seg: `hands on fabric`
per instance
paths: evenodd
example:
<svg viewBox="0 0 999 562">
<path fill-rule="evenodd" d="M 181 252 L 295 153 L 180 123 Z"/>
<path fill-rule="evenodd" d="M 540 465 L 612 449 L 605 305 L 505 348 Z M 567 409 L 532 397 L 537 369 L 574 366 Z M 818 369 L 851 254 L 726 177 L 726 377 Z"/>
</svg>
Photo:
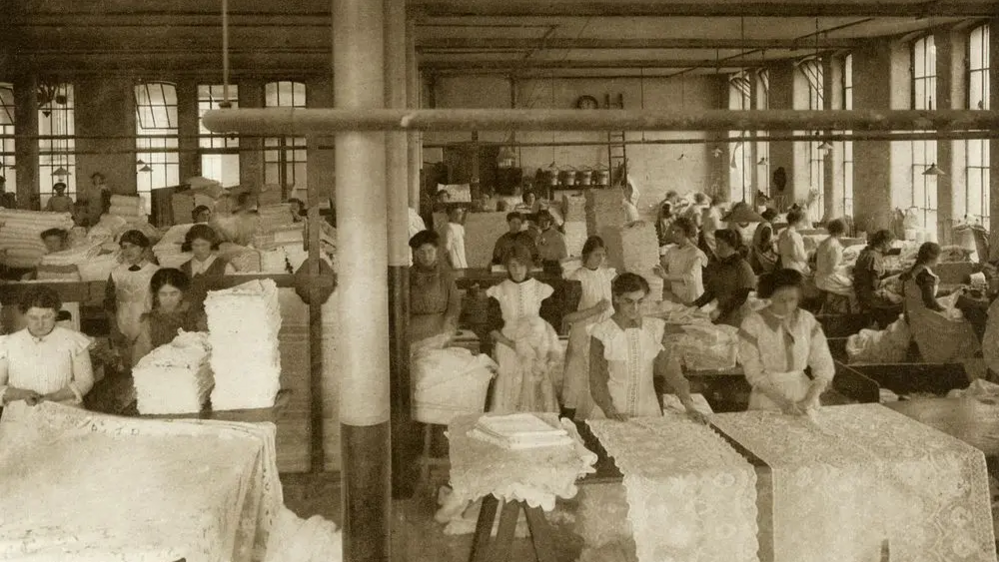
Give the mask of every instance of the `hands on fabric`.
<svg viewBox="0 0 999 562">
<path fill-rule="evenodd" d="M 35 406 L 47 398 L 36 392 L 29 390 L 25 390 L 12 387 L 8 387 L 4 396 L 4 402 L 9 404 L 10 403 L 22 400 L 30 406 Z"/>
</svg>

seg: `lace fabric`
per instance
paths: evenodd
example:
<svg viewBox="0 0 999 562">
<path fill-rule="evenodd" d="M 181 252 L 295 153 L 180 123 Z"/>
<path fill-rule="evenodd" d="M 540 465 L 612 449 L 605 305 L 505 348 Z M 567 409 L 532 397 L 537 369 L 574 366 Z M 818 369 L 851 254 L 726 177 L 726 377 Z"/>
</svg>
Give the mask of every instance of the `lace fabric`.
<svg viewBox="0 0 999 562">
<path fill-rule="evenodd" d="M 272 524 L 283 503 L 274 450 L 275 427 L 270 424 L 246 424 L 191 420 L 168 422 L 119 418 L 48 403 L 31 408 L 19 403 L 7 407 L 0 428 L 0 517 L 0 559 L 27 557 L 34 561 L 48 560 L 154 562 L 186 558 L 189 562 L 216 561 L 256 562 L 264 559 Z"/>
<path fill-rule="evenodd" d="M 585 448 L 575 427 L 570 420 L 560 420 L 556 414 L 535 414 L 552 426 L 566 429 L 574 439 L 573 446 L 550 447 L 516 451 L 507 450 L 467 435 L 480 415 L 457 417 L 450 425 L 447 432 L 450 443 L 450 455 L 451 463 L 450 478 L 455 501 L 469 502 L 491 494 L 504 501 L 524 501 L 532 507 L 541 507 L 546 511 L 553 511 L 557 498 L 569 499 L 577 494 L 576 480 L 595 471 L 596 455 Z"/>
<path fill-rule="evenodd" d="M 698 562 L 756 562 L 758 558 L 756 491 L 756 475 L 753 467 L 714 432 L 689 420 L 685 416 L 668 413 L 662 418 L 637 418 L 625 423 L 605 420 L 588 421 L 589 425 L 623 473 L 629 506 L 628 513 L 640 562 L 691 561 Z"/>
<path fill-rule="evenodd" d="M 772 522 L 774 562 L 865 560 L 878 561 L 886 540 L 893 559 L 920 562 L 952 560 L 994 562 L 996 558 L 984 454 L 972 447 L 879 405 L 853 405 L 824 409 L 811 417 L 785 416 L 775 412 L 756 411 L 714 416 L 711 421 L 722 431 L 768 464 L 772 471 L 772 504 L 760 508 Z"/>
</svg>

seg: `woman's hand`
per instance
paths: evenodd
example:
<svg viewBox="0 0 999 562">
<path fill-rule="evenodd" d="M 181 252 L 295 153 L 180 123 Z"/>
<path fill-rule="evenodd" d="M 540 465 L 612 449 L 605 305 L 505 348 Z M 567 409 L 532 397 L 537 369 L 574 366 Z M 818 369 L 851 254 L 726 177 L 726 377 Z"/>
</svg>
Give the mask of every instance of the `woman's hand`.
<svg viewBox="0 0 999 562">
<path fill-rule="evenodd" d="M 668 280 L 668 275 L 665 269 L 660 265 L 656 265 L 653 270 L 655 274 L 664 280 Z"/>
<path fill-rule="evenodd" d="M 610 414 L 609 413 L 608 418 L 615 421 L 624 422 L 628 421 L 629 417 L 628 415 L 622 413 L 614 412 Z"/>
<path fill-rule="evenodd" d="M 796 415 L 800 416 L 806 414 L 806 409 L 804 406 L 805 400 L 798 402 L 791 400 L 786 400 L 781 409 L 782 409 L 783 413 L 789 415 Z"/>
<path fill-rule="evenodd" d="M 498 332 L 493 332 L 493 338 L 495 342 L 506 346 L 511 349 L 516 349 L 516 343 L 511 339 Z"/>
<path fill-rule="evenodd" d="M 708 425 L 709 421 L 707 416 L 693 407 L 687 407 L 686 412 L 687 416 L 692 420 L 700 424 L 704 425 Z"/>
<path fill-rule="evenodd" d="M 596 308 L 598 314 L 602 314 L 606 312 L 611 309 L 611 302 L 607 299 L 603 299 L 595 306 L 595 310 Z"/>
<path fill-rule="evenodd" d="M 30 406 L 34 406 L 43 401 L 44 397 L 35 391 L 19 389 L 18 388 L 8 387 L 8 388 L 4 396 L 4 402 L 9 403 L 22 400 Z"/>
</svg>

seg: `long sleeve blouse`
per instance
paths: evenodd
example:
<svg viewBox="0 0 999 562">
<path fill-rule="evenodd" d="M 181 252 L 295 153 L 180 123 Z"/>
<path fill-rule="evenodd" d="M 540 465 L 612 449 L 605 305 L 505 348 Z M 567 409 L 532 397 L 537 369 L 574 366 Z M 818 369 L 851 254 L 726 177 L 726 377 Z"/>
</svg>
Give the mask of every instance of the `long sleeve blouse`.
<svg viewBox="0 0 999 562">
<path fill-rule="evenodd" d="M 798 309 L 787 317 L 782 318 L 765 309 L 745 317 L 740 330 L 739 358 L 743 365 L 745 375 L 750 385 L 755 387 L 769 384 L 769 375 L 800 372 L 810 367 L 813 378 L 827 385 L 833 380 L 835 368 L 826 338 L 819 323 L 811 313 Z"/>
<path fill-rule="evenodd" d="M 410 268 L 410 342 L 437 335 L 446 326 L 456 326 L 461 310 L 460 296 L 450 268 L 439 261 L 430 269 L 416 264 Z"/>
</svg>

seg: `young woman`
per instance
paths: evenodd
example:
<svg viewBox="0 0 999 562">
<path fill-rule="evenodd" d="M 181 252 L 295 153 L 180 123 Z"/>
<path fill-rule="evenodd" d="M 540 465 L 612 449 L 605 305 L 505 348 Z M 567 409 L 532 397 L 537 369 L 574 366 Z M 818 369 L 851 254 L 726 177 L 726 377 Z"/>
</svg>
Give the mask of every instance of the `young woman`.
<svg viewBox="0 0 999 562">
<path fill-rule="evenodd" d="M 816 253 L 816 261 L 815 284 L 821 290 L 838 295 L 850 297 L 854 294 L 852 285 L 853 281 L 843 265 L 843 247 L 840 240 L 846 231 L 846 223 L 841 219 L 834 219 L 826 226 L 830 236 L 819 244 Z"/>
<path fill-rule="evenodd" d="M 0 408 L 12 402 L 23 401 L 32 406 L 44 400 L 80 406 L 84 397 L 93 387 L 94 382 L 89 349 L 93 341 L 83 334 L 57 325 L 57 317 L 62 305 L 58 296 L 50 287 L 38 286 L 26 292 L 19 303 L 19 309 L 27 323 L 25 328 L 0 340 Z"/>
<path fill-rule="evenodd" d="M 538 255 L 542 266 L 548 274 L 561 275 L 561 260 L 568 258 L 568 252 L 565 237 L 555 226 L 555 220 L 552 214 L 546 210 L 538 211 L 537 219 L 540 230 L 537 242 Z"/>
<path fill-rule="evenodd" d="M 600 237 L 595 236 L 587 238 L 582 250 L 583 266 L 569 275 L 566 279 L 580 281 L 582 289 L 578 310 L 566 315 L 564 320 L 569 326 L 569 339 L 564 370 L 562 399 L 566 417 L 584 419 L 588 416 L 593 404 L 589 387 L 589 360 L 590 332 L 593 326 L 607 319 L 613 314 L 612 299 L 612 282 L 617 272 L 612 268 L 604 267 L 607 252 L 604 241 Z"/>
<path fill-rule="evenodd" d="M 629 417 L 653 417 L 662 415 L 653 382 L 654 376 L 665 376 L 690 416 L 704 422 L 704 418 L 695 408 L 689 392 L 689 385 L 679 369 L 669 368 L 669 359 L 662 344 L 665 333 L 665 322 L 658 318 L 642 318 L 640 305 L 650 290 L 646 280 L 637 274 L 623 273 L 614 280 L 612 285 L 614 312 L 611 317 L 593 326 L 590 347 L 589 367 L 590 391 L 596 407 L 589 413 L 589 418 L 608 418 L 625 422 Z"/>
<path fill-rule="evenodd" d="M 461 299 L 450 269 L 439 256 L 440 250 L 440 241 L 436 231 L 424 230 L 413 236 L 409 243 L 414 256 L 414 263 L 410 269 L 410 305 L 409 342 L 414 344 L 456 332 L 461 309 Z"/>
<path fill-rule="evenodd" d="M 759 224 L 754 232 L 750 252 L 750 263 L 757 275 L 770 274 L 774 269 L 779 258 L 775 248 L 774 230 L 772 222 L 777 215 L 776 211 L 769 208 L 760 213 L 764 221 Z"/>
<path fill-rule="evenodd" d="M 129 230 L 122 235 L 119 242 L 121 249 L 121 262 L 112 272 L 106 285 L 105 307 L 110 315 L 112 340 L 120 348 L 125 362 L 132 358 L 131 346 L 138 336 L 140 320 L 143 314 L 151 309 L 152 301 L 149 286 L 152 275 L 160 268 L 146 259 L 151 242 L 141 231 Z"/>
<path fill-rule="evenodd" d="M 234 267 L 216 254 L 220 244 L 220 238 L 214 229 L 204 224 L 196 224 L 186 233 L 182 251 L 193 253 L 193 258 L 182 264 L 180 269 L 190 280 L 190 291 L 188 296 L 191 305 L 196 309 L 201 310 L 208 291 L 222 289 L 222 278 L 226 275 L 236 274 Z"/>
<path fill-rule="evenodd" d="M 939 264 L 941 249 L 937 243 L 928 242 L 919 247 L 916 262 L 910 270 L 902 275 L 903 287 L 903 311 L 915 341 L 924 360 L 930 363 L 945 363 L 973 357 L 981 348 L 972 327 L 957 308 L 946 308 L 939 303 L 936 298 L 939 286 L 939 278 L 932 269 Z"/>
<path fill-rule="evenodd" d="M 690 306 L 703 292 L 703 270 L 708 264 L 708 257 L 696 246 L 697 234 L 697 228 L 691 219 L 684 217 L 680 217 L 675 220 L 672 226 L 673 238 L 678 246 L 670 250 L 662 257 L 660 266 L 654 271 L 668 283 L 664 288 L 664 298 Z"/>
<path fill-rule="evenodd" d="M 672 209 L 673 203 L 667 200 L 660 205 L 658 216 L 655 224 L 659 246 L 661 247 L 672 243 L 672 225 L 675 219 Z"/>
<path fill-rule="evenodd" d="M 444 232 L 444 244 L 447 254 L 447 260 L 452 269 L 468 269 L 465 248 L 465 229 L 463 225 L 464 211 L 461 207 L 453 207 L 448 212 L 448 223 Z"/>
<path fill-rule="evenodd" d="M 745 302 L 748 296 L 756 287 L 756 278 L 748 262 L 742 256 L 740 234 L 730 229 L 716 231 L 716 251 L 718 260 L 709 265 L 704 275 L 705 283 L 705 292 L 692 304 L 697 307 L 705 306 L 716 299 L 718 304 L 717 314 L 714 318 L 715 323 L 739 327 L 743 319 Z"/>
<path fill-rule="evenodd" d="M 818 322 L 812 314 L 799 308 L 802 297 L 803 276 L 795 270 L 781 269 L 760 279 L 759 297 L 770 299 L 770 305 L 758 312 L 749 314 L 742 323 L 740 334 L 739 356 L 748 382 L 752 387 L 748 409 L 778 410 L 788 414 L 805 414 L 809 409 L 818 409 L 820 396 L 832 381 L 835 369 L 825 336 Z M 812 380 L 805 373 L 805 369 L 811 367 Z"/>
<path fill-rule="evenodd" d="M 207 331 L 207 321 L 202 311 L 194 306 L 188 299 L 191 283 L 187 275 L 179 269 L 165 268 L 155 272 L 151 279 L 149 290 L 152 296 L 152 310 L 141 317 L 139 333 L 133 346 L 132 362 L 133 366 L 143 357 L 155 348 L 170 343 L 178 334 L 179 330 L 189 331 Z"/>
<path fill-rule="evenodd" d="M 799 230 L 805 228 L 807 224 L 805 212 L 798 209 L 793 209 L 787 213 L 788 227 L 779 234 L 777 245 L 781 268 L 794 270 L 806 276 L 810 275 L 811 271 L 808 265 L 808 256 L 804 246 L 804 242 Z"/>
<path fill-rule="evenodd" d="M 553 364 L 558 354 L 557 336 L 553 328 L 540 318 L 541 303 L 553 294 L 552 287 L 529 277 L 528 273 L 533 261 L 530 251 L 517 243 L 507 254 L 504 264 L 508 271 L 508 279 L 487 289 L 486 294 L 491 299 L 490 322 L 494 328 L 491 334 L 495 344 L 494 358 L 499 366 L 491 408 L 492 412 L 559 412 L 554 385 L 554 372 L 533 369 L 521 359 L 544 343 L 549 351 L 548 361 Z M 542 324 L 544 333 L 539 335 L 533 326 Z"/>
</svg>

